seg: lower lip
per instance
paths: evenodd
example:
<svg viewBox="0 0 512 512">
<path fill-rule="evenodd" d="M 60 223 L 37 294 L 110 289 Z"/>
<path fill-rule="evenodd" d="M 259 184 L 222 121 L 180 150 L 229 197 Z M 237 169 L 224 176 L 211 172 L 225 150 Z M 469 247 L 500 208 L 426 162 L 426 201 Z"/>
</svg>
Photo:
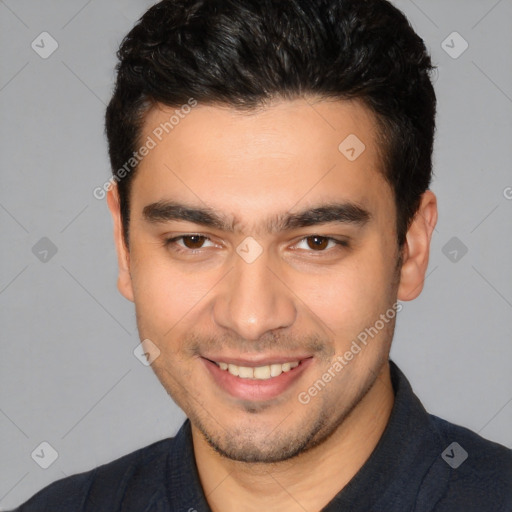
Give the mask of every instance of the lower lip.
<svg viewBox="0 0 512 512">
<path fill-rule="evenodd" d="M 218 386 L 233 397 L 245 400 L 258 401 L 263 401 L 275 398 L 283 393 L 292 386 L 295 381 L 297 381 L 312 361 L 311 357 L 301 361 L 299 365 L 287 372 L 283 372 L 279 376 L 264 380 L 256 379 L 243 379 L 233 375 L 226 370 L 221 370 L 219 366 L 209 360 L 201 358 Z"/>
</svg>

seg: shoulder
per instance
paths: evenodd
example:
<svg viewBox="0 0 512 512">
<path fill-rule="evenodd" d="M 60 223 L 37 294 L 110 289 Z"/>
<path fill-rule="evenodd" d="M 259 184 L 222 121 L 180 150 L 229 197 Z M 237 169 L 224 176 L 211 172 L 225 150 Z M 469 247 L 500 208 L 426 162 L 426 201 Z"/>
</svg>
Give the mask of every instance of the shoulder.
<svg viewBox="0 0 512 512">
<path fill-rule="evenodd" d="M 435 508 L 428 509 L 438 512 L 446 512 L 459 509 L 462 505 L 465 511 L 491 512 L 508 512 L 512 510 L 512 450 L 500 444 L 493 442 L 466 428 L 452 423 L 433 415 L 429 415 L 432 423 L 440 437 L 443 449 L 424 480 L 424 484 L 427 488 L 431 485 L 440 484 L 439 480 L 443 480 L 445 491 Z"/>
<path fill-rule="evenodd" d="M 168 438 L 137 450 L 92 470 L 67 477 L 50 484 L 36 494 L 25 503 L 17 508 L 15 512 L 56 512 L 61 511 L 116 510 L 125 498 L 127 493 L 131 494 L 133 499 L 137 500 L 137 492 L 146 505 L 152 498 L 157 499 L 162 492 L 167 458 L 173 447 L 174 438 Z"/>
</svg>

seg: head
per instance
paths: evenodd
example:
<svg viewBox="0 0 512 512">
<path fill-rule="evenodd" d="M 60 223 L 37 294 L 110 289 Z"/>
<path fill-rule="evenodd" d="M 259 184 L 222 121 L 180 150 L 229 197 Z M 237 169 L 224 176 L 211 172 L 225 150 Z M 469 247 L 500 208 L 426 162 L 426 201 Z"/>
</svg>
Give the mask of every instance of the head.
<svg viewBox="0 0 512 512">
<path fill-rule="evenodd" d="M 202 0 L 164 0 L 150 9 L 123 41 L 119 53 L 117 84 L 105 118 L 114 183 L 107 197 L 113 215 L 120 271 L 118 285 L 124 296 L 135 302 L 139 332 L 160 354 L 151 364 L 163 385 L 213 447 L 232 459 L 263 462 L 289 459 L 326 439 L 367 394 L 387 361 L 395 323 L 397 299 L 410 300 L 420 293 L 428 261 L 429 242 L 436 219 L 435 196 L 429 191 L 436 97 L 430 80 L 431 62 L 423 43 L 400 12 L 385 0 Z M 336 374 L 312 401 L 301 396 L 327 372 Z M 360 350 L 337 372 L 333 367 L 358 339 Z M 301 364 L 279 376 L 265 379 L 266 373 L 289 361 Z M 234 377 L 215 363 L 231 363 L 233 372 L 250 372 L 253 378 Z M 360 333 L 373 333 L 362 343 Z M 256 367 L 261 382 L 249 369 Z"/>
</svg>

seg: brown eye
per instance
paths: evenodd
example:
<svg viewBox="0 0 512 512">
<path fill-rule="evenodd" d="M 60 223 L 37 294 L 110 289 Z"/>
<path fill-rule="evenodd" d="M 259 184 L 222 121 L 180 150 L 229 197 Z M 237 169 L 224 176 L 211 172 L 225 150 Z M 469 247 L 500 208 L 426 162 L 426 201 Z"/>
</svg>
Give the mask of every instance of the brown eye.
<svg viewBox="0 0 512 512">
<path fill-rule="evenodd" d="M 313 236 L 310 236 L 306 238 L 308 247 L 311 249 L 315 250 L 319 250 L 321 251 L 327 248 L 328 245 L 330 240 L 328 237 L 316 236 L 317 235 Z"/>
<path fill-rule="evenodd" d="M 206 237 L 205 236 L 197 235 L 187 235 L 189 236 L 184 236 L 182 237 L 183 245 L 186 247 L 190 249 L 198 249 L 202 247 L 206 239 Z"/>
</svg>

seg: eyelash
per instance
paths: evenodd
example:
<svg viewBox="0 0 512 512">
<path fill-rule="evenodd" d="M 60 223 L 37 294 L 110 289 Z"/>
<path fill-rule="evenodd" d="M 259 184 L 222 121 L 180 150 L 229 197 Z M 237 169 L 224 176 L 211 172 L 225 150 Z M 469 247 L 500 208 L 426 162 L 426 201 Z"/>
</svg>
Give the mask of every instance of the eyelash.
<svg viewBox="0 0 512 512">
<path fill-rule="evenodd" d="M 201 247 L 196 249 L 191 249 L 177 245 L 177 242 L 186 238 L 197 236 L 205 239 L 205 241 L 211 241 L 209 237 L 196 233 L 191 233 L 189 234 L 181 235 L 171 238 L 165 239 L 163 243 L 164 247 L 174 246 L 173 250 L 178 253 L 186 253 L 192 255 L 200 252 L 205 248 Z M 305 241 L 309 238 L 320 238 L 329 242 L 334 242 L 338 248 L 345 248 L 347 249 L 351 246 L 347 240 L 342 240 L 327 236 L 314 234 L 301 238 L 295 245 Z M 330 252 L 333 248 L 332 246 L 330 249 L 316 250 L 311 249 L 307 252 L 314 253 L 318 253 L 320 254 Z"/>
<path fill-rule="evenodd" d="M 173 251 L 174 250 L 179 253 L 186 252 L 190 254 L 194 254 L 204 249 L 203 247 L 196 249 L 191 249 L 177 245 L 176 241 L 195 236 L 205 238 L 206 240 L 210 240 L 209 238 L 200 234 L 192 233 L 190 234 L 182 235 L 171 238 L 164 240 L 164 246 L 167 247 L 174 245 Z"/>
</svg>

